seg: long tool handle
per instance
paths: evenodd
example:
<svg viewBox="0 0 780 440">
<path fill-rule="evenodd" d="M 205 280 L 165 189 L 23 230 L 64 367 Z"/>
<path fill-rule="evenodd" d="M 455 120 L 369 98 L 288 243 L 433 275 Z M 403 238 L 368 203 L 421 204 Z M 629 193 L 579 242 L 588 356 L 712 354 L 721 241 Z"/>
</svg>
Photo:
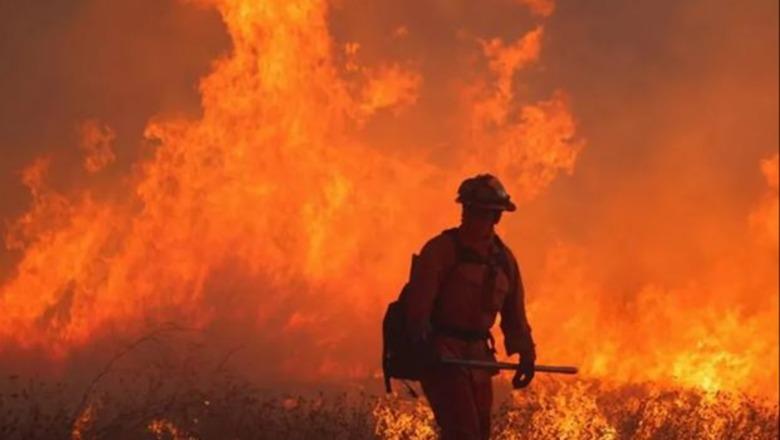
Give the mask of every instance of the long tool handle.
<svg viewBox="0 0 780 440">
<path fill-rule="evenodd" d="M 441 362 L 445 364 L 461 366 L 471 368 L 488 369 L 517 370 L 518 364 L 503 362 L 498 362 L 460 359 L 445 357 L 441 358 Z M 578 374 L 578 368 L 571 366 L 558 366 L 540 365 L 536 364 L 534 368 L 536 372 L 567 374 Z"/>
</svg>

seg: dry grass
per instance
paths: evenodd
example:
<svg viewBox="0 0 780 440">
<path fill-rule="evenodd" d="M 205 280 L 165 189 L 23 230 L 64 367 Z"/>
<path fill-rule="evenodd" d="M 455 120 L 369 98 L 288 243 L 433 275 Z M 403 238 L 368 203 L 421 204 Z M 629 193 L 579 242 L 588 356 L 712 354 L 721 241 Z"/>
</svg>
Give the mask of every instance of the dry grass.
<svg viewBox="0 0 780 440">
<path fill-rule="evenodd" d="M 360 392 L 298 393 L 294 395 L 256 387 L 225 373 L 205 377 L 195 374 L 167 374 L 161 369 L 155 373 L 124 375 L 102 383 L 89 395 L 84 406 L 77 408 L 82 397 L 68 392 L 66 386 L 8 376 L 1 381 L 0 410 L 0 439 L 360 439 L 381 438 L 390 439 L 433 438 L 435 434 L 433 419 L 424 401 L 402 396 L 385 396 Z M 743 395 L 721 393 L 712 395 L 690 390 L 666 389 L 650 385 L 608 386 L 595 381 L 559 381 L 541 379 L 527 392 L 511 394 L 506 392 L 495 409 L 494 437 L 498 439 L 530 438 L 549 439 L 683 439 L 702 438 L 735 439 L 778 439 L 778 406 Z"/>
</svg>

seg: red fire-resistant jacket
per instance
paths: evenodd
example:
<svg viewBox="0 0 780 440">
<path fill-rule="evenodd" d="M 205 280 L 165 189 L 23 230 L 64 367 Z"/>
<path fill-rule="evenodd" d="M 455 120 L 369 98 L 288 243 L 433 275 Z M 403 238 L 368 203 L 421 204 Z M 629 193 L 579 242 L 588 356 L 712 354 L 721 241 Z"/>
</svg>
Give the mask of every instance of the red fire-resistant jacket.
<svg viewBox="0 0 780 440">
<path fill-rule="evenodd" d="M 451 235 L 443 233 L 427 242 L 421 251 L 415 265 L 410 282 L 410 288 L 406 303 L 406 310 L 410 335 L 418 338 L 431 337 L 436 354 L 467 359 L 495 360 L 493 353 L 485 348 L 485 341 L 466 341 L 436 334 L 435 326 L 449 327 L 479 332 L 487 332 L 495 322 L 497 312 L 501 313 L 501 328 L 504 334 L 504 343 L 507 354 L 535 355 L 530 326 L 526 317 L 523 286 L 516 260 L 509 249 L 493 237 L 477 242 L 469 242 L 461 237 L 461 245 L 484 257 L 506 251 L 509 269 L 515 272 L 515 276 L 502 268 L 498 268 L 493 285 L 486 288 L 484 284 L 488 278 L 488 264 L 458 261 L 456 242 Z M 510 285 L 513 279 L 516 284 L 514 290 Z"/>
</svg>

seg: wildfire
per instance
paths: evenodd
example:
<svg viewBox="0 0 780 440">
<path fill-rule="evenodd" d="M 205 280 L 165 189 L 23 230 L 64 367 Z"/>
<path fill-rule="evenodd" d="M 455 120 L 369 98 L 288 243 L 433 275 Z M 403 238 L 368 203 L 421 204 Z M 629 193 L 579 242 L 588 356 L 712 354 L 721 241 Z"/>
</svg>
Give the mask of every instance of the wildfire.
<svg viewBox="0 0 780 440">
<path fill-rule="evenodd" d="M 211 0 L 202 2 L 218 10 L 233 44 L 230 53 L 214 62 L 212 72 L 200 81 L 203 115 L 192 119 L 160 117 L 147 124 L 143 148 L 154 149 L 109 189 L 87 186 L 65 192 L 53 187 L 47 179 L 54 160 L 42 157 L 26 168 L 22 178 L 32 197 L 32 206 L 10 226 L 5 244 L 21 255 L 13 275 L 0 286 L 0 349 L 24 348 L 63 363 L 74 353 L 110 334 L 135 334 L 171 320 L 215 333 L 251 337 L 265 354 L 257 360 L 265 373 L 313 380 L 370 377 L 377 369 L 379 319 L 386 303 L 394 297 L 408 270 L 408 258 L 430 235 L 450 225 L 458 215 L 451 196 L 462 177 L 488 170 L 500 176 L 521 204 L 538 199 L 559 176 L 573 173 L 584 147 L 566 91 L 561 88 L 535 100 L 517 91 L 518 75 L 536 66 L 543 55 L 546 20 L 556 11 L 553 1 L 521 0 L 536 22 L 515 39 L 461 34 L 458 39 L 463 56 L 447 80 L 428 77 L 423 59 L 405 59 L 374 53 L 362 42 L 338 41 L 329 28 L 329 15 L 338 7 L 323 0 L 267 1 Z M 735 390 L 774 397 L 778 375 L 778 293 L 776 284 L 778 207 L 777 154 L 760 165 L 767 182 L 766 194 L 755 196 L 754 210 L 744 213 L 745 225 L 738 253 L 723 252 L 706 268 L 690 268 L 689 282 L 671 286 L 648 279 L 627 288 L 630 300 L 615 301 L 586 249 L 571 243 L 556 243 L 538 251 L 545 268 L 529 291 L 529 311 L 542 359 L 578 364 L 585 376 L 675 384 L 707 391 Z M 115 130 L 95 119 L 80 126 L 84 173 L 97 176 L 115 164 Z M 448 110 L 427 119 L 448 130 L 441 145 L 423 143 L 414 129 L 430 90 L 448 96 L 438 108 Z M 593 399 L 577 388 L 577 398 L 548 404 L 568 411 L 552 423 L 563 436 L 583 429 L 584 411 L 595 408 Z M 161 418 L 148 425 L 154 434 L 190 438 Z M 402 24 L 388 30 L 387 39 L 398 42 L 412 37 L 415 30 Z M 600 416 L 587 421 L 610 439 L 614 429 Z M 405 423 L 386 407 L 376 406 L 374 417 Z M 508 226 L 505 234 L 514 248 L 523 242 Z M 415 407 L 407 413 L 430 420 L 430 413 Z M 84 412 L 77 423 L 87 423 L 91 414 Z"/>
<path fill-rule="evenodd" d="M 753 403 L 738 396 L 725 394 L 708 397 L 697 392 L 659 387 L 626 386 L 618 387 L 581 381 L 563 385 L 543 380 L 530 393 L 518 393 L 494 411 L 492 438 L 510 440 L 527 438 L 542 439 L 575 439 L 584 438 L 605 440 L 624 439 L 683 438 L 711 439 L 732 438 L 776 438 L 776 408 L 750 408 Z M 432 414 L 424 403 L 392 399 L 377 401 L 373 414 L 376 419 L 375 434 L 382 439 L 436 439 Z"/>
<path fill-rule="evenodd" d="M 470 134 L 484 145 L 495 143 L 495 154 L 462 154 L 462 164 L 447 168 L 436 167 L 413 154 L 402 158 L 359 141 L 356 136 L 372 116 L 388 108 L 396 113 L 413 104 L 424 82 L 421 74 L 396 62 L 360 67 L 354 53 L 349 62 L 355 78 L 345 79 L 346 65 L 326 28 L 327 4 L 323 1 L 266 3 L 225 1 L 216 3 L 234 43 L 233 51 L 201 83 L 203 118 L 196 120 L 157 120 L 147 126 L 146 138 L 158 146 L 152 159 L 141 162 L 122 198 L 101 200 L 90 189 L 74 194 L 60 194 L 46 184 L 47 160 L 38 161 L 25 172 L 25 182 L 33 195 L 33 208 L 13 226 L 7 243 L 24 252 L 14 277 L 2 286 L 0 333 L 5 344 L 46 348 L 60 357 L 109 328 L 132 330 L 137 322 L 177 318 L 199 327 L 236 314 L 260 331 L 275 317 L 289 316 L 288 333 L 311 333 L 318 326 L 328 327 L 333 340 L 317 343 L 331 349 L 355 331 L 333 324 L 345 313 L 361 328 L 375 319 L 407 269 L 407 254 L 428 234 L 430 222 L 446 225 L 455 209 L 447 196 L 463 176 L 489 167 L 515 181 L 520 193 L 530 198 L 550 182 L 558 171 L 571 171 L 581 141 L 573 141 L 574 126 L 563 91 L 539 103 L 525 103 L 517 113 L 510 88 L 512 74 L 538 57 L 541 28 L 533 29 L 513 43 L 472 41 L 476 49 L 482 43 L 490 74 L 468 90 L 474 101 L 462 103 L 464 118 L 476 120 Z M 96 172 L 111 162 L 112 129 L 89 121 L 83 127 L 86 170 Z M 215 279 L 220 270 L 229 279 L 251 280 L 256 285 L 243 289 Z M 224 310 L 221 295 L 240 296 L 241 307 Z M 395 215 L 412 200 L 418 201 L 410 214 Z M 291 300 L 298 307 L 292 314 L 284 311 Z M 339 362 L 331 372 L 353 362 Z M 377 241 L 393 235 L 397 240 Z"/>
</svg>

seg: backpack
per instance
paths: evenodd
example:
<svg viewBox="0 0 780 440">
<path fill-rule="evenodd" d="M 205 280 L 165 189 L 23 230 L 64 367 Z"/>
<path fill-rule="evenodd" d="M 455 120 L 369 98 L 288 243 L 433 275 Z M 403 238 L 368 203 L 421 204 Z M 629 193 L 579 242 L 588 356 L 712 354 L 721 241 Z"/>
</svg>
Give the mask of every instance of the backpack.
<svg viewBox="0 0 780 440">
<path fill-rule="evenodd" d="M 426 366 L 425 360 L 429 358 L 424 351 L 428 348 L 414 343 L 407 331 L 405 308 L 405 300 L 410 289 L 410 281 L 407 281 L 403 287 L 397 300 L 390 303 L 387 308 L 383 321 L 383 339 L 382 364 L 386 393 L 392 393 L 391 378 L 419 381 Z M 462 245 L 457 235 L 457 227 L 445 230 L 442 234 L 448 236 L 454 241 L 456 254 L 455 261 L 444 276 L 445 280 L 452 274 L 459 264 L 466 262 L 485 262 L 474 251 Z M 509 262 L 510 256 L 508 249 L 496 234 L 495 238 L 501 252 L 499 263 L 510 279 L 510 295 L 515 288 L 517 275 Z M 415 272 L 415 265 L 418 255 L 414 254 L 412 258 L 409 280 Z M 412 388 L 404 382 L 412 394 L 416 396 Z"/>
</svg>

